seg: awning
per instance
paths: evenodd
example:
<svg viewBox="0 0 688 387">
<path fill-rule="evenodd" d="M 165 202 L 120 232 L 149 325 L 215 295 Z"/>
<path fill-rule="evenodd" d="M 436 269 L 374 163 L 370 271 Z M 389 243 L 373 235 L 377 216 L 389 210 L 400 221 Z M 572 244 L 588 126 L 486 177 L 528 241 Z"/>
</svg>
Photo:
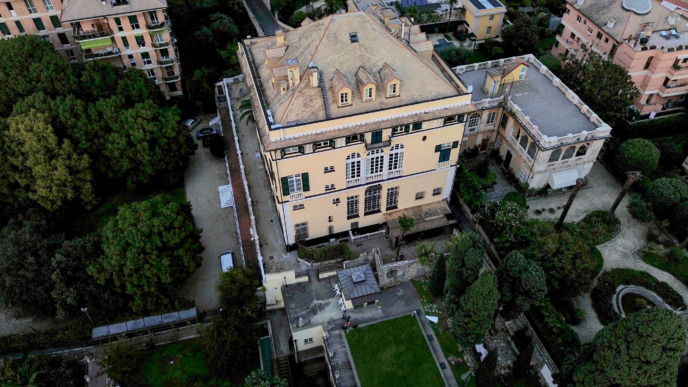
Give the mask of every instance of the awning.
<svg viewBox="0 0 688 387">
<path fill-rule="evenodd" d="M 576 181 L 579 177 L 578 171 L 575 169 L 571 169 L 567 170 L 554 172 L 549 176 L 548 183 L 552 189 L 557 189 L 572 186 L 576 184 Z"/>
<path fill-rule="evenodd" d="M 80 42 L 80 45 L 83 50 L 94 48 L 106 47 L 111 46 L 115 43 L 114 42 L 111 37 L 104 37 L 106 38 L 102 38 L 84 41 Z"/>
</svg>

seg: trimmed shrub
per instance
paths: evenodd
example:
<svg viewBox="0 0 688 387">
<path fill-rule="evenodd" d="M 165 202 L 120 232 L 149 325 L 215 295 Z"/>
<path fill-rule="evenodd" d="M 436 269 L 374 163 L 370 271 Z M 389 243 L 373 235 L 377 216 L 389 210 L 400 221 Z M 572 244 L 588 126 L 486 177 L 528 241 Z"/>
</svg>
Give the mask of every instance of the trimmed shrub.
<svg viewBox="0 0 688 387">
<path fill-rule="evenodd" d="M 513 202 L 517 204 L 521 207 L 525 209 L 527 208 L 526 200 L 525 196 L 515 191 L 508 192 L 502 200 L 502 201 L 506 201 Z"/>
<path fill-rule="evenodd" d="M 631 197 L 627 206 L 630 213 L 634 218 L 640 221 L 645 222 L 649 222 L 654 219 L 654 215 L 650 204 L 646 202 L 640 194 L 633 193 Z"/>
<path fill-rule="evenodd" d="M 468 63 L 468 59 L 470 55 L 467 51 L 455 46 L 442 48 L 438 53 L 443 60 L 451 67 L 459 66 Z"/>
<path fill-rule="evenodd" d="M 557 364 L 562 364 L 564 360 L 567 356 L 575 356 L 581 349 L 581 342 L 576 332 L 566 323 L 565 319 L 554 307 L 549 301 L 543 300 L 525 313 L 533 324 L 533 327 L 546 348 Z"/>
<path fill-rule="evenodd" d="M 300 24 L 307 16 L 307 14 L 301 11 L 298 11 L 293 14 L 292 18 L 295 24 L 300 25 Z"/>
<path fill-rule="evenodd" d="M 319 247 L 310 247 L 299 245 L 297 254 L 299 258 L 312 262 L 321 262 L 339 259 L 350 259 L 352 255 L 351 251 L 346 243 L 340 243 L 338 244 L 321 246 Z"/>
<path fill-rule="evenodd" d="M 616 155 L 616 165 L 618 172 L 623 173 L 631 171 L 641 171 L 643 174 L 648 175 L 657 169 L 660 157 L 659 149 L 650 141 L 642 138 L 635 138 L 622 143 Z"/>
<path fill-rule="evenodd" d="M 620 315 L 615 311 L 612 302 L 612 298 L 620 285 L 636 285 L 652 291 L 658 295 L 668 304 L 673 308 L 677 309 L 685 306 L 683 299 L 679 293 L 678 293 L 665 282 L 661 282 L 648 273 L 629 269 L 613 269 L 601 275 L 598 279 L 597 284 L 591 293 L 592 305 L 598 316 L 601 323 L 605 325 L 620 319 Z"/>
<path fill-rule="evenodd" d="M 677 178 L 661 178 L 654 181 L 649 193 L 648 198 L 658 216 L 665 217 L 669 216 L 672 210 L 680 203 L 688 200 L 688 185 L 679 179 Z"/>
<path fill-rule="evenodd" d="M 462 165 L 460 165 L 458 171 L 458 187 L 461 198 L 472 211 L 475 211 L 483 205 L 484 195 L 477 177 L 475 174 L 469 171 Z"/>
</svg>

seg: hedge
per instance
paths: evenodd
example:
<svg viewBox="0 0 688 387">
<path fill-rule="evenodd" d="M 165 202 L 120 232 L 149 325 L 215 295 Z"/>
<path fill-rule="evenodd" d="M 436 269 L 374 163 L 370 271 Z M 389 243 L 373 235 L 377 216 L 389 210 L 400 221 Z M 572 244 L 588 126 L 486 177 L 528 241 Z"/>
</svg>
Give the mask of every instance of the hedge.
<svg viewBox="0 0 688 387">
<path fill-rule="evenodd" d="M 339 259 L 348 259 L 352 258 L 352 254 L 347 244 L 345 243 L 339 243 L 339 244 L 320 246 L 322 247 L 308 247 L 301 245 L 298 246 L 298 257 L 311 262 L 321 262 Z"/>
<path fill-rule="evenodd" d="M 671 215 L 671 211 L 682 202 L 688 200 L 688 184 L 677 178 L 661 178 L 654 181 L 649 193 L 649 200 L 652 204 L 653 208 L 658 215 L 664 217 Z"/>
<path fill-rule="evenodd" d="M 509 201 L 513 202 L 517 204 L 521 207 L 525 209 L 527 208 L 527 205 L 525 196 L 520 193 L 515 191 L 510 191 L 512 192 L 507 193 L 502 200 L 505 201 Z"/>
<path fill-rule="evenodd" d="M 633 285 L 642 287 L 655 293 L 674 309 L 678 309 L 685 306 L 683 299 L 671 286 L 664 282 L 661 282 L 651 275 L 645 272 L 628 269 L 612 269 L 599 277 L 597 284 L 591 293 L 592 305 L 598 316 L 601 323 L 605 325 L 620 319 L 620 315 L 614 310 L 612 297 L 616 294 L 616 289 L 622 285 Z"/>
<path fill-rule="evenodd" d="M 577 353 L 581 350 L 581 342 L 576 332 L 567 324 L 563 315 L 559 313 L 549 301 L 543 300 L 525 313 L 533 325 L 533 327 L 549 353 L 557 365 L 561 367 L 565 359 L 569 356 L 575 357 Z"/>
<path fill-rule="evenodd" d="M 660 158 L 660 151 L 651 141 L 640 138 L 635 138 L 623 142 L 617 152 L 615 161 L 618 172 L 625 173 L 631 171 L 641 171 L 644 175 L 648 175 L 657 169 Z"/>
</svg>

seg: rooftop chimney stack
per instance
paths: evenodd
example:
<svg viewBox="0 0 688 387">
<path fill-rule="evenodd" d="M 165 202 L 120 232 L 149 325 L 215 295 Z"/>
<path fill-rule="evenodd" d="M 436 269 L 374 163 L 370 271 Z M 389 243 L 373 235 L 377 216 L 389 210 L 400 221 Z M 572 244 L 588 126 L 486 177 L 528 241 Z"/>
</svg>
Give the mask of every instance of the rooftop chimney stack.
<svg viewBox="0 0 688 387">
<path fill-rule="evenodd" d="M 280 47 L 284 45 L 285 39 L 284 32 L 281 30 L 277 30 L 279 31 L 276 31 L 275 35 L 277 42 L 277 47 Z"/>
</svg>

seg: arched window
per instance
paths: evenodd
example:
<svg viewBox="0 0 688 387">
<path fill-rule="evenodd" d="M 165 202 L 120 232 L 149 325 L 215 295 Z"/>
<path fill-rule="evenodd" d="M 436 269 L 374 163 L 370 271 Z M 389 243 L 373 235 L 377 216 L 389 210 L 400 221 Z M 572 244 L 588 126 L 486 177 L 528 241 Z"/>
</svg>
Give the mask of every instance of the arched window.
<svg viewBox="0 0 688 387">
<path fill-rule="evenodd" d="M 572 146 L 568 148 L 567 148 L 564 153 L 561 159 L 562 160 L 566 160 L 572 158 L 575 152 L 575 148 L 576 147 Z"/>
<path fill-rule="evenodd" d="M 529 146 L 527 150 L 527 154 L 532 160 L 535 156 L 536 150 L 536 145 L 534 141 L 532 141 Z"/>
<path fill-rule="evenodd" d="M 557 162 L 561 156 L 562 152 L 561 149 L 557 149 L 553 151 L 552 151 L 549 157 L 549 158 L 548 162 L 550 163 Z"/>
<path fill-rule="evenodd" d="M 586 156 L 589 146 L 589 144 L 584 144 L 579 147 L 576 153 L 576 157 Z"/>
<path fill-rule="evenodd" d="M 527 149 L 528 141 L 528 139 L 527 135 L 523 134 L 522 134 L 519 141 L 519 145 L 525 150 Z"/>
<path fill-rule="evenodd" d="M 381 173 L 384 171 L 384 151 L 381 149 L 376 149 L 368 152 L 366 159 L 366 175 L 369 176 Z"/>
<path fill-rule="evenodd" d="M 388 171 L 399 170 L 403 168 L 403 164 L 404 146 L 401 144 L 395 144 L 390 150 L 388 161 Z"/>
<path fill-rule="evenodd" d="M 381 184 L 370 186 L 365 190 L 364 203 L 364 213 L 367 214 L 376 212 L 380 211 L 381 197 Z"/>
<path fill-rule="evenodd" d="M 352 179 L 359 178 L 361 177 L 361 155 L 358 153 L 353 153 L 346 157 L 346 180 Z"/>
<path fill-rule="evenodd" d="M 470 132 L 474 131 L 478 127 L 480 120 L 480 114 L 477 114 L 477 113 L 470 116 L 468 122 L 467 127 L 467 131 Z"/>
</svg>

